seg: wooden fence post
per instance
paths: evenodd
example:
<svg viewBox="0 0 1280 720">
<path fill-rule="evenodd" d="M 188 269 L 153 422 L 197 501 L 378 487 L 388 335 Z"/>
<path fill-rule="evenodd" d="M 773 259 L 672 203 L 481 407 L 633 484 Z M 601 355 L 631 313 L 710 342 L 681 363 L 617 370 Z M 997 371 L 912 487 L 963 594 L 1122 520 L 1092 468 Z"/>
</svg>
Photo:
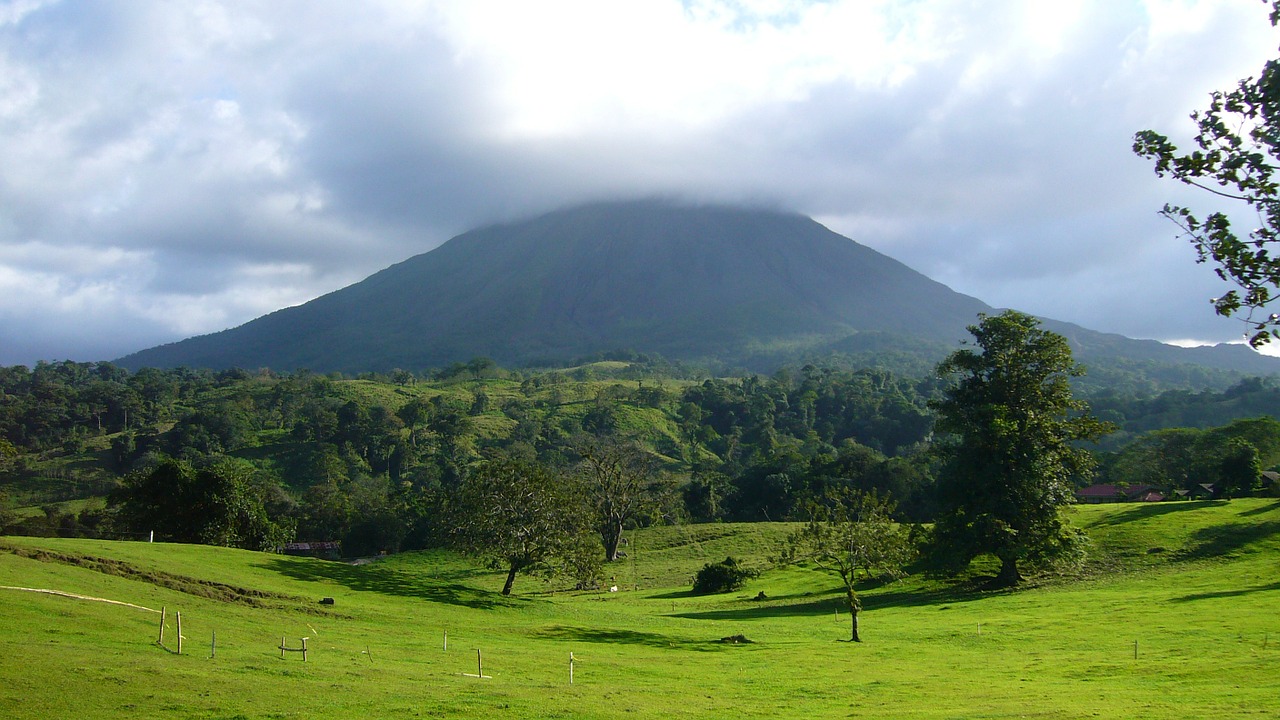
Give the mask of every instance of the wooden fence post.
<svg viewBox="0 0 1280 720">
<path fill-rule="evenodd" d="M 302 648 L 301 649 L 303 661 L 306 662 L 307 660 L 307 638 L 303 637 L 301 640 L 302 644 Z"/>
<path fill-rule="evenodd" d="M 182 643 L 183 639 L 182 630 L 181 614 L 180 611 L 176 613 L 177 647 L 177 654 L 182 655 Z"/>
<path fill-rule="evenodd" d="M 164 642 L 164 633 L 167 611 L 166 607 L 162 605 L 159 633 L 159 637 L 157 643 L 163 647 Z"/>
</svg>

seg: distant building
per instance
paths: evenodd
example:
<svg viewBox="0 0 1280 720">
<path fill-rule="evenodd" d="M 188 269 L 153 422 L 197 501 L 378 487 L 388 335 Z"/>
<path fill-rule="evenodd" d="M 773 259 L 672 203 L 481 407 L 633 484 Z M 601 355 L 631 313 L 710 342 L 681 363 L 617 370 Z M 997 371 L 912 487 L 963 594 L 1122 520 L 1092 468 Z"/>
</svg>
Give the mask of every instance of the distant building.
<svg viewBox="0 0 1280 720">
<path fill-rule="evenodd" d="M 1093 504 L 1125 502 L 1127 498 L 1122 486 L 1106 484 L 1096 484 L 1075 491 L 1075 496 L 1078 503 Z"/>
<path fill-rule="evenodd" d="M 1159 502 L 1165 500 L 1165 496 L 1158 488 L 1148 485 L 1128 485 L 1096 484 L 1075 491 L 1076 502 L 1084 504 L 1093 504 L 1127 502 Z"/>
<path fill-rule="evenodd" d="M 1264 494 L 1272 496 L 1280 496 L 1280 472 L 1270 471 L 1263 471 L 1261 474 L 1261 487 Z"/>
<path fill-rule="evenodd" d="M 1190 488 L 1188 492 L 1188 498 L 1194 500 L 1206 500 L 1215 499 L 1218 494 L 1217 490 L 1214 484 L 1210 483 L 1201 483 Z"/>
<path fill-rule="evenodd" d="M 287 543 L 279 548 L 279 552 L 288 555 L 327 558 L 335 559 L 341 556 L 340 541 L 321 541 L 319 542 L 301 542 Z"/>
<path fill-rule="evenodd" d="M 1182 500 L 1204 500 L 1215 499 L 1217 495 L 1216 487 L 1211 483 L 1203 483 L 1194 486 L 1188 489 L 1179 489 L 1174 492 L 1175 499 Z"/>
</svg>

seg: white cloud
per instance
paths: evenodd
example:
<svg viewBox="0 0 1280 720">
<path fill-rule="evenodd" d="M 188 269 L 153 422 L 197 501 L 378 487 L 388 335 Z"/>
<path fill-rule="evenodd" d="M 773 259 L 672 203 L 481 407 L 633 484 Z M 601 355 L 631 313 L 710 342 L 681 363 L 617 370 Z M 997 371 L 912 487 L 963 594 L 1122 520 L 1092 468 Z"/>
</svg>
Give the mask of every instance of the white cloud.
<svg viewBox="0 0 1280 720">
<path fill-rule="evenodd" d="M 907 16 L 891 3 L 777 3 L 775 7 L 748 8 L 720 3 L 686 3 L 666 0 L 640 3 L 563 2 L 559 3 L 439 3 L 444 38 L 456 49 L 455 61 L 481 68 L 493 86 L 478 90 L 491 93 L 498 110 L 498 136 L 513 141 L 617 130 L 627 133 L 641 129 L 698 130 L 760 104 L 804 102 L 813 88 L 843 81 L 870 88 L 896 85 L 939 56 L 943 39 L 935 36 L 931 15 L 923 13 Z"/>
</svg>

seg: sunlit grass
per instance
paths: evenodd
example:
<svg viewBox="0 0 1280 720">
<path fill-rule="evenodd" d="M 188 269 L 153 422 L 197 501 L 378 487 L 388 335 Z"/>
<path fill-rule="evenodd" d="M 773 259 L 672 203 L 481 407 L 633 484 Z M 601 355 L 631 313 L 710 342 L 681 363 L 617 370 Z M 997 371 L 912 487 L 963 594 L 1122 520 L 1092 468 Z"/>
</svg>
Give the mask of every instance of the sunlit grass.
<svg viewBox="0 0 1280 720">
<path fill-rule="evenodd" d="M 919 576 L 866 590 L 861 644 L 846 643 L 848 616 L 838 610 L 838 582 L 811 567 L 770 568 L 769 560 L 789 528 L 783 524 L 664 527 L 633 533 L 627 557 L 605 571 L 621 591 L 576 592 L 522 576 L 511 599 L 497 595 L 503 579 L 447 552 L 407 554 L 360 566 L 195 546 L 6 537 L 5 544 L 117 560 L 141 570 L 274 593 L 271 607 L 220 601 L 78 566 L 0 553 L 0 585 L 54 589 L 168 610 L 167 650 L 157 646 L 158 612 L 14 590 L 0 591 L 0 706 L 14 718 L 600 717 L 1149 718 L 1269 717 L 1280 711 L 1273 669 L 1279 654 L 1280 503 L 1269 500 L 1082 508 L 1074 520 L 1093 536 L 1095 561 L 1079 579 L 1052 578 L 1019 592 L 987 593 Z M 767 571 L 736 593 L 697 597 L 687 592 L 693 572 L 728 555 Z M 292 647 L 308 637 L 308 661 L 278 649 L 282 635 Z M 177 611 L 183 617 L 184 655 L 175 655 Z M 488 680 L 473 678 L 479 648 Z M 751 644 L 725 644 L 721 638 L 742 634 Z M 569 684 L 569 653 L 574 655 L 574 685 Z"/>
</svg>

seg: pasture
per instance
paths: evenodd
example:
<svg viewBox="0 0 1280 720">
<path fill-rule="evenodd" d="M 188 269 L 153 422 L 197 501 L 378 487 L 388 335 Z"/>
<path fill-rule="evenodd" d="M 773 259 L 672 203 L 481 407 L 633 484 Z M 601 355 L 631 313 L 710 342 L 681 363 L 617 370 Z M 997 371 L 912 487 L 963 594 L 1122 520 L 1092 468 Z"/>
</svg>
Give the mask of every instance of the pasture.
<svg viewBox="0 0 1280 720">
<path fill-rule="evenodd" d="M 1047 578 L 1016 592 L 980 592 L 976 579 L 940 580 L 916 576 L 865 590 L 861 645 L 848 643 L 848 615 L 840 609 L 838 581 L 810 567 L 771 568 L 768 560 L 790 528 L 784 524 L 726 524 L 655 528 L 632 533 L 627 557 L 604 571 L 620 592 L 574 592 L 522 575 L 510 599 L 497 594 L 503 578 L 448 552 L 412 553 L 358 565 L 199 546 L 11 537 L 0 539 L 0 710 L 9 718 L 385 718 L 417 717 L 608 718 L 730 717 L 743 718 L 1206 718 L 1273 717 L 1280 713 L 1280 617 L 1280 502 L 1268 498 L 1219 502 L 1081 507 L 1074 520 L 1094 538 L 1093 559 L 1079 576 Z M 687 592 L 695 570 L 729 554 L 764 572 L 739 592 L 696 597 Z M 295 649 L 307 637 L 308 654 L 280 651 L 281 637 Z M 182 614 L 183 654 L 177 654 L 177 612 Z M 165 645 L 159 646 L 160 608 L 166 609 Z M 33 592 L 43 588 L 100 600 Z M 479 648 L 485 679 L 476 676 Z M 749 644 L 721 642 L 738 634 Z"/>
</svg>

